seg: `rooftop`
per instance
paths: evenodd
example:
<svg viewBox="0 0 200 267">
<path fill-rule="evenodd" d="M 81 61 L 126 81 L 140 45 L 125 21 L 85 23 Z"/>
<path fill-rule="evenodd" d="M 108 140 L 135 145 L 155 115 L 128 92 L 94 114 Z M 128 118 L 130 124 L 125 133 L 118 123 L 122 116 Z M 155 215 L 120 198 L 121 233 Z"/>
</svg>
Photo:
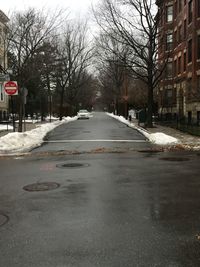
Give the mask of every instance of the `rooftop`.
<svg viewBox="0 0 200 267">
<path fill-rule="evenodd" d="M 6 23 L 10 20 L 9 19 L 5 14 L 4 12 L 0 10 L 0 20 L 2 23 Z"/>
</svg>

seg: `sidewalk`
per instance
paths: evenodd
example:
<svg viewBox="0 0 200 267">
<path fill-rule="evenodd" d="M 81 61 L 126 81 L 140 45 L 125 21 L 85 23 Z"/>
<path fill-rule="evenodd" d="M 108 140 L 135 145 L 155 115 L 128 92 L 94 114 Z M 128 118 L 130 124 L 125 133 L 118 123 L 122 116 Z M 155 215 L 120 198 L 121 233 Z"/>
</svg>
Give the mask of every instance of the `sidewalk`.
<svg viewBox="0 0 200 267">
<path fill-rule="evenodd" d="M 154 133 L 161 132 L 167 135 L 177 138 L 180 142 L 182 147 L 188 148 L 188 149 L 200 146 L 200 137 L 191 135 L 191 134 L 186 133 L 170 127 L 162 126 L 158 124 L 156 124 L 155 123 L 154 128 L 144 128 L 150 133 Z"/>
<path fill-rule="evenodd" d="M 29 131 L 36 128 L 38 124 L 36 123 L 26 123 L 26 131 Z M 9 133 L 13 133 L 13 130 L 0 130 L 0 137 L 7 135 Z M 16 127 L 15 131 L 17 132 L 18 126 L 16 122 Z"/>
</svg>

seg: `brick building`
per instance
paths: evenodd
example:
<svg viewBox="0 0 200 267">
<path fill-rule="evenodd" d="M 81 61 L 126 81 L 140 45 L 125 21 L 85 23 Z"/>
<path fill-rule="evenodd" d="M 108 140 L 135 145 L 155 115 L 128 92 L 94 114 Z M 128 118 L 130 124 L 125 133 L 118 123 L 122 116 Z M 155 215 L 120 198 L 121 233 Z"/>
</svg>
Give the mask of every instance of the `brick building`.
<svg viewBox="0 0 200 267">
<path fill-rule="evenodd" d="M 3 82 L 5 79 L 5 71 L 7 68 L 7 59 L 6 40 L 7 24 L 9 20 L 7 16 L 0 10 L 0 120 L 3 120 L 7 118 L 9 105 L 8 102 L 8 97 L 9 96 L 5 95 L 3 88 Z"/>
<path fill-rule="evenodd" d="M 175 118 L 185 118 L 188 123 L 200 121 L 200 0 L 158 0 L 157 3 L 159 11 L 158 13 L 160 17 L 159 32 L 158 42 L 159 52 L 158 59 L 159 65 L 164 65 L 165 67 L 158 90 L 158 96 L 159 114 L 168 119 Z"/>
</svg>

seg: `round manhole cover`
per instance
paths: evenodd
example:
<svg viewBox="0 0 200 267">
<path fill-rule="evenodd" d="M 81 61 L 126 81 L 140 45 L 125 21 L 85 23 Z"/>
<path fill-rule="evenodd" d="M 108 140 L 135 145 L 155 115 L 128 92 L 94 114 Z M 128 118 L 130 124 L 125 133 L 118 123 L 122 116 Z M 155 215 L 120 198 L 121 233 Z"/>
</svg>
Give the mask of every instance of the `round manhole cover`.
<svg viewBox="0 0 200 267">
<path fill-rule="evenodd" d="M 28 185 L 23 187 L 24 190 L 32 192 L 37 191 L 44 191 L 53 190 L 59 187 L 60 185 L 58 183 L 52 182 L 44 182 L 42 183 L 37 183 Z"/>
<path fill-rule="evenodd" d="M 175 157 L 162 157 L 164 158 L 160 158 L 160 160 L 168 161 L 179 162 L 185 161 L 189 161 L 189 158 Z"/>
<path fill-rule="evenodd" d="M 76 163 L 64 163 L 62 164 L 57 164 L 56 166 L 59 168 L 77 168 L 88 167 L 89 165 L 90 164 Z"/>
<path fill-rule="evenodd" d="M 150 150 L 146 149 L 148 150 L 138 150 L 139 153 L 159 153 L 164 151 L 161 150 Z"/>
<path fill-rule="evenodd" d="M 3 214 L 0 214 L 0 227 L 7 223 L 9 219 L 7 215 Z"/>
</svg>

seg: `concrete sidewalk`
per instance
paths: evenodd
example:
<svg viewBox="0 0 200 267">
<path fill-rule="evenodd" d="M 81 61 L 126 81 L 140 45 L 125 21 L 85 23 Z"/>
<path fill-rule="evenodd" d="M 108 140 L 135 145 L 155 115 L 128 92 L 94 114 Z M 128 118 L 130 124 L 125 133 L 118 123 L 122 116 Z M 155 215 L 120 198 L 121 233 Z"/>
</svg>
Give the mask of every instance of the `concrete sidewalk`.
<svg viewBox="0 0 200 267">
<path fill-rule="evenodd" d="M 145 124 L 140 124 L 139 127 L 140 127 L 146 130 L 147 132 L 152 133 L 163 133 L 167 135 L 171 136 L 178 139 L 183 145 L 188 146 L 194 147 L 195 146 L 200 146 L 200 137 L 189 134 L 178 130 L 170 127 L 164 126 L 158 124 L 154 124 L 154 127 L 152 128 L 148 128 L 143 125 Z M 138 122 L 139 121 L 135 119 L 131 121 L 131 122 L 137 126 L 138 126 Z"/>
<path fill-rule="evenodd" d="M 169 127 L 162 126 L 158 124 L 156 124 L 155 123 L 154 128 L 144 128 L 150 133 L 154 133 L 161 132 L 170 136 L 177 138 L 183 145 L 194 146 L 200 146 L 200 137 L 189 134 L 178 130 L 173 128 Z"/>
</svg>

